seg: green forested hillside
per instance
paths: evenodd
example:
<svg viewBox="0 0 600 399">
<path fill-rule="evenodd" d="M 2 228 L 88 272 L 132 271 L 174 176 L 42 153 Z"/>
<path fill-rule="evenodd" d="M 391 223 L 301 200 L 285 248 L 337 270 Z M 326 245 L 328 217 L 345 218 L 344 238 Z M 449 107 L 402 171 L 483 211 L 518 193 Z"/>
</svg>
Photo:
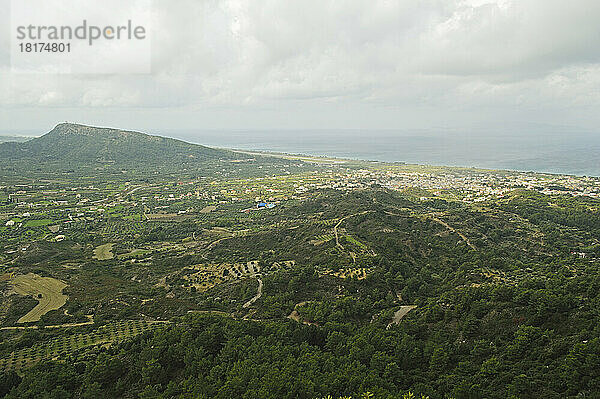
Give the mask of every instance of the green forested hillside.
<svg viewBox="0 0 600 399">
<path fill-rule="evenodd" d="M 256 158 L 246 154 L 211 148 L 170 138 L 148 135 L 143 133 L 110 128 L 103 128 L 67 123 L 62 123 L 42 136 L 22 143 L 16 142 L 0 143 L 1 170 L 3 174 L 28 174 L 36 173 L 43 177 L 58 173 L 69 173 L 74 176 L 106 174 L 121 175 L 138 179 L 162 173 L 196 174 L 200 173 L 209 174 L 238 171 L 242 168 L 247 172 L 259 165 L 269 166 L 276 165 L 280 166 L 290 163 L 280 159 L 261 157 Z"/>
<path fill-rule="evenodd" d="M 595 398 L 600 390 L 600 228 L 598 179 L 406 165 L 388 165 L 353 162 L 332 163 L 234 153 L 132 132 L 63 124 L 44 136 L 25 143 L 1 144 L 0 191 L 0 396 L 11 398 L 346 398 L 494 398 Z"/>
<path fill-rule="evenodd" d="M 0 135 L 0 143 L 7 142 L 24 142 L 32 139 L 32 137 L 22 136 L 21 136 L 20 136 Z"/>
<path fill-rule="evenodd" d="M 150 136 L 142 133 L 108 128 L 101 128 L 67 123 L 63 123 L 58 125 L 47 134 L 24 143 L 6 143 L 1 146 L 1 154 L 11 160 L 26 159 L 33 159 L 45 162 L 64 161 L 67 165 L 107 163 L 132 164 L 142 162 L 164 162 L 168 160 L 184 163 L 193 160 L 205 161 L 222 157 L 227 158 L 233 158 L 232 153 L 192 144 L 173 139 L 156 136 Z"/>
<path fill-rule="evenodd" d="M 314 193 L 311 199 L 253 216 L 254 233 L 213 240 L 200 252 L 178 250 L 169 256 L 154 255 L 151 268 L 133 263 L 121 266 L 118 259 L 85 263 L 81 272 L 60 270 L 54 260 L 46 270 L 76 286 L 79 282 L 91 287 L 80 294 L 70 289 L 71 301 L 93 307 L 112 297 L 102 286 L 129 293 L 121 298 L 130 305 L 94 311 L 99 321 L 134 317 L 138 311 L 147 316 L 170 315 L 171 323 L 118 345 L 65 354 L 58 362 L 40 364 L 18 374 L 10 370 L 3 375 L 7 398 L 68 397 L 318 398 L 371 393 L 376 398 L 400 398 L 408 391 L 436 398 L 535 398 L 594 397 L 600 388 L 600 332 L 597 321 L 600 304 L 600 271 L 595 260 L 573 256 L 572 248 L 591 248 L 596 239 L 586 225 L 563 232 L 564 226 L 572 225 L 567 216 L 596 203 L 583 199 L 566 200 L 522 192 L 477 207 L 435 199 L 420 200 L 378 187 L 345 193 L 325 190 Z M 263 267 L 263 295 L 250 309 L 241 306 L 257 290 L 254 278 L 218 285 L 203 291 L 186 286 L 187 265 L 202 263 L 207 255 L 213 263 L 255 260 Z M 199 229 L 189 222 L 163 223 L 160 233 L 175 241 Z M 41 252 L 37 258 L 23 256 L 13 264 L 24 269 L 34 263 L 39 271 L 47 258 Z M 528 202 L 554 203 L 552 216 L 528 211 Z M 151 230 L 139 230 L 137 244 L 166 239 Z M 339 278 L 338 272 L 359 267 L 366 269 L 366 278 Z M 285 259 L 295 259 L 297 264 L 269 272 L 266 266 Z M 395 311 L 406 305 L 414 307 L 398 324 L 391 323 Z M 39 251 L 75 258 L 82 255 L 67 252 L 52 245 Z M 335 226 L 340 239 L 312 240 Z M 163 274 L 172 299 L 165 298 L 163 289 L 152 285 Z M 152 305 L 135 305 L 138 294 L 152 299 Z M 24 344 L 10 339 L 5 344 L 5 353 Z M 149 284 L 130 282 L 144 273 Z"/>
</svg>

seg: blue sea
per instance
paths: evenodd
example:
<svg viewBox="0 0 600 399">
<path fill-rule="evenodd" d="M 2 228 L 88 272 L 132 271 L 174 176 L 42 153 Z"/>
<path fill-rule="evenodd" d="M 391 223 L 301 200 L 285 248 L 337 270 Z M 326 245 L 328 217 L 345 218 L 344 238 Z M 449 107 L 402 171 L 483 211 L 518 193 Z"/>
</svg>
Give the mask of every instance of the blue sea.
<svg viewBox="0 0 600 399">
<path fill-rule="evenodd" d="M 502 127 L 496 130 L 482 129 L 467 131 L 453 131 L 445 129 L 431 130 L 316 129 L 308 130 L 210 130 L 202 129 L 170 130 L 160 129 L 143 131 L 150 134 L 177 138 L 190 142 L 215 147 L 248 150 L 268 151 L 389 162 L 401 162 L 431 165 L 472 167 L 594 176 L 600 176 L 600 133 L 565 127 L 535 126 L 525 129 Z M 25 136 L 40 135 L 38 131 L 17 132 Z"/>
<path fill-rule="evenodd" d="M 566 129 L 537 129 L 509 134 L 484 131 L 463 132 L 441 131 L 358 130 L 191 130 L 156 131 L 151 133 L 178 138 L 191 142 L 216 147 L 237 149 L 269 151 L 390 162 L 401 162 L 433 165 L 458 166 L 596 176 L 600 176 L 600 134 L 576 131 Z"/>
</svg>

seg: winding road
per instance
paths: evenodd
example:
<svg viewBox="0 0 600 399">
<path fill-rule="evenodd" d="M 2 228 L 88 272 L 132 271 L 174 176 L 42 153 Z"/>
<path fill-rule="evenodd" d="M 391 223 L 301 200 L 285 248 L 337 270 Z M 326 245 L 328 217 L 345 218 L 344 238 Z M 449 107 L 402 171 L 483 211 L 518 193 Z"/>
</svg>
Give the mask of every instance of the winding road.
<svg viewBox="0 0 600 399">
<path fill-rule="evenodd" d="M 250 300 L 243 304 L 243 308 L 247 308 L 249 307 L 255 302 L 259 299 L 260 299 L 262 295 L 263 283 L 261 279 L 258 279 L 258 287 L 257 294 L 252 298 Z"/>
<path fill-rule="evenodd" d="M 352 217 L 369 213 L 376 212 L 373 210 L 367 210 L 369 211 L 365 211 L 354 214 L 349 215 L 342 218 L 339 221 L 334 227 L 334 233 L 336 242 L 336 246 L 343 250 L 344 248 L 339 241 L 338 228 L 344 220 L 348 219 L 348 218 Z"/>
</svg>

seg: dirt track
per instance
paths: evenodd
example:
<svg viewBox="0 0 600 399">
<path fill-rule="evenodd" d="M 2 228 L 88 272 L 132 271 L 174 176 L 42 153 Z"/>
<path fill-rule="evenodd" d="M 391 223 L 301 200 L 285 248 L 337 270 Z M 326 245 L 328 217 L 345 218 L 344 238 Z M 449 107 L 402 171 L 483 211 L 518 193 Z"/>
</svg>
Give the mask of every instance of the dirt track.
<svg viewBox="0 0 600 399">
<path fill-rule="evenodd" d="M 263 283 L 261 279 L 258 279 L 258 284 L 259 282 L 257 293 L 255 296 L 245 303 L 244 302 L 243 308 L 248 308 L 262 296 L 262 293 Z"/>
</svg>

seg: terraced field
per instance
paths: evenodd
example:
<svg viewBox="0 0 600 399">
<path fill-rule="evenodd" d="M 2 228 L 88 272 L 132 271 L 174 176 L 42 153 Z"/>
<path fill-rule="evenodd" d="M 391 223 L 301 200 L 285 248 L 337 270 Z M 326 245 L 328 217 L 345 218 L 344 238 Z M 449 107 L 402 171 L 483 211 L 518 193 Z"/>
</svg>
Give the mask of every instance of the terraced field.
<svg viewBox="0 0 600 399">
<path fill-rule="evenodd" d="M 132 220 L 113 219 L 109 222 L 100 230 L 103 235 L 107 236 L 107 240 L 117 240 L 123 237 L 126 237 L 138 234 L 144 230 L 145 223 L 134 219 L 134 216 L 140 216 L 138 215 L 131 215 Z"/>
<path fill-rule="evenodd" d="M 361 242 L 357 240 L 357 239 L 350 235 L 344 235 L 344 238 L 349 242 L 357 246 L 362 249 L 367 249 L 367 246 Z"/>
<path fill-rule="evenodd" d="M 32 273 L 27 273 L 29 274 L 16 276 L 11 281 L 14 292 L 21 295 L 31 296 L 39 302 L 34 308 L 16 322 L 21 323 L 36 322 L 40 320 L 42 316 L 52 310 L 58 309 L 66 303 L 68 297 L 62 294 L 62 290 L 68 285 L 59 280 L 49 277 L 42 277 Z"/>
<path fill-rule="evenodd" d="M 323 244 L 335 238 L 334 234 L 323 234 L 315 237 L 314 238 L 314 239 L 310 241 L 312 245 L 318 246 Z"/>
<path fill-rule="evenodd" d="M 196 272 L 184 275 L 183 278 L 192 286 L 201 291 L 207 290 L 219 284 L 231 279 L 239 279 L 245 277 L 254 276 L 261 273 L 261 269 L 257 261 L 251 261 L 246 263 L 226 264 L 200 264 L 191 266 L 186 268 Z"/>
<path fill-rule="evenodd" d="M 344 279 L 349 278 L 355 278 L 359 280 L 365 279 L 367 275 L 368 269 L 363 267 L 361 268 L 353 268 L 336 271 L 335 272 L 329 269 L 325 270 L 319 274 L 324 275 L 331 275 L 340 278 Z"/>
<path fill-rule="evenodd" d="M 217 285 L 227 281 L 236 280 L 248 277 L 256 277 L 265 273 L 258 261 L 250 261 L 246 263 L 224 264 L 200 264 L 189 266 L 183 269 L 182 279 L 186 281 L 187 286 L 193 286 L 200 291 L 205 291 Z M 290 259 L 289 261 L 275 262 L 266 270 L 269 272 L 280 269 L 283 267 L 290 268 L 296 263 Z"/>
<path fill-rule="evenodd" d="M 98 345 L 111 345 L 125 340 L 131 338 L 144 332 L 156 329 L 166 325 L 166 322 L 135 320 L 124 320 L 107 324 L 98 328 L 94 331 L 89 333 L 75 334 L 63 336 L 44 342 L 40 343 L 28 348 L 24 348 L 14 352 L 8 357 L 0 359 L 0 372 L 21 369 L 30 367 L 42 361 L 49 360 L 55 360 L 63 358 L 72 353 L 78 351 Z"/>
</svg>

